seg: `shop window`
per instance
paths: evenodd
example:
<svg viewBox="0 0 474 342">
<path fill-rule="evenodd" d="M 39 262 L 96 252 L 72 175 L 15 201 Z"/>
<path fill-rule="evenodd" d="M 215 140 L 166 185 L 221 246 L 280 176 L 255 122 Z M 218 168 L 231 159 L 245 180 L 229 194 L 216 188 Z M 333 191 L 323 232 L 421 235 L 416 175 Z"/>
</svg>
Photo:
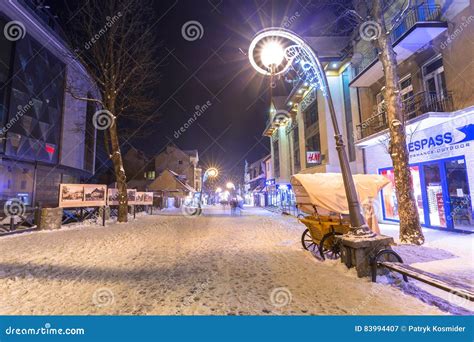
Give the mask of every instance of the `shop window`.
<svg viewBox="0 0 474 342">
<path fill-rule="evenodd" d="M 446 217 L 444 199 L 443 186 L 442 184 L 440 167 L 438 163 L 430 163 L 432 164 L 423 165 L 423 171 L 428 203 L 429 218 L 431 226 L 446 227 Z"/>
<path fill-rule="evenodd" d="M 464 158 L 462 159 L 446 161 L 445 164 L 446 170 L 450 209 L 450 216 L 448 216 L 448 220 L 452 220 L 454 228 L 470 230 L 474 230 L 474 223 L 472 206 L 472 202 L 466 166 Z"/>
<path fill-rule="evenodd" d="M 24 164 L 9 162 L 0 163 L 0 201 L 4 201 L 13 198 L 18 198 L 20 194 L 26 204 L 30 204 L 33 190 L 33 181 L 34 167 Z"/>
<path fill-rule="evenodd" d="M 318 103 L 316 99 L 305 109 L 304 114 L 305 127 L 307 128 L 317 123 L 319 119 L 318 108 Z"/>
<path fill-rule="evenodd" d="M 313 135 L 306 139 L 306 152 L 321 152 L 320 139 L 320 134 L 318 131 L 317 133 Z M 311 164 L 306 161 L 306 167 L 311 167 L 315 165 L 313 164 Z"/>
<path fill-rule="evenodd" d="M 382 192 L 382 196 L 384 212 L 384 218 L 391 220 L 399 220 L 398 203 L 396 195 L 395 181 L 393 169 L 387 169 L 385 170 L 381 170 L 380 174 L 388 178 L 390 182 L 387 186 L 383 188 Z M 424 212 L 423 199 L 420 178 L 420 172 L 418 166 L 411 166 L 410 168 L 414 189 L 414 195 L 421 223 L 424 223 Z"/>
</svg>

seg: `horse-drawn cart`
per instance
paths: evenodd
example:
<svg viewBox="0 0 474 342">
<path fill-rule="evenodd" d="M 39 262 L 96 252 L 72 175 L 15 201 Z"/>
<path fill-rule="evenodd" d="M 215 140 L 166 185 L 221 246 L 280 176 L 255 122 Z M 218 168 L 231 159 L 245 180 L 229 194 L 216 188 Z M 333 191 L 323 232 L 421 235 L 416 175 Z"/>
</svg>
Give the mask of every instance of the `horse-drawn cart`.
<svg viewBox="0 0 474 342">
<path fill-rule="evenodd" d="M 303 246 L 306 250 L 319 253 L 322 259 L 340 257 L 340 249 L 334 236 L 346 234 L 350 228 L 349 213 L 343 180 L 341 174 L 333 173 L 318 173 L 316 174 L 296 174 L 290 179 L 296 198 L 298 209 L 309 216 L 299 217 L 299 221 L 303 223 L 307 228 L 303 233 L 301 240 Z M 389 183 L 389 179 L 379 175 L 353 175 L 359 199 L 362 205 L 367 222 L 374 231 L 378 230 L 377 221 L 374 213 L 373 202 L 382 188 Z"/>
</svg>

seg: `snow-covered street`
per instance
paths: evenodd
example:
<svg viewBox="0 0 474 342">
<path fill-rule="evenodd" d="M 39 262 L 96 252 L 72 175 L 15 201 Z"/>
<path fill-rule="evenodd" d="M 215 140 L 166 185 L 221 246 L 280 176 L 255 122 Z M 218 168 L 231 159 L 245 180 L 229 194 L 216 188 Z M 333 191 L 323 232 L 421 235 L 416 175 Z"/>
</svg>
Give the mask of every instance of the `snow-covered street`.
<svg viewBox="0 0 474 342">
<path fill-rule="evenodd" d="M 358 279 L 353 270 L 348 270 L 338 261 L 321 262 L 301 247 L 300 236 L 304 228 L 293 219 L 254 208 L 247 208 L 241 216 L 232 216 L 218 208 L 205 210 L 205 216 L 192 218 L 183 216 L 180 212 L 140 217 L 128 224 L 110 224 L 106 227 L 86 226 L 51 232 L 37 232 L 0 238 L 1 255 L 0 260 L 0 314 L 120 314 L 142 315 L 151 314 L 166 315 L 223 314 L 246 315 L 285 314 L 296 315 L 319 314 L 389 314 L 394 315 L 447 314 L 434 306 L 430 306 L 390 285 L 372 283 L 367 279 Z"/>
</svg>

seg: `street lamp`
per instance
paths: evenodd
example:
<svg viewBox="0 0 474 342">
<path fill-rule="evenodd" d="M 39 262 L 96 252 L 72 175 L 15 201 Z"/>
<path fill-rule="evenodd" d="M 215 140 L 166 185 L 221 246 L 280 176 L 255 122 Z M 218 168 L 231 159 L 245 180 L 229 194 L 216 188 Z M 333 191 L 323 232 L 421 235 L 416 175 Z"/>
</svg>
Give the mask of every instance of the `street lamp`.
<svg viewBox="0 0 474 342">
<path fill-rule="evenodd" d="M 227 182 L 226 187 L 227 189 L 232 190 L 230 189 L 235 189 L 235 185 L 231 182 Z"/>
<path fill-rule="evenodd" d="M 219 188 L 216 188 L 215 192 L 217 193 L 221 193 L 222 192 L 222 188 L 218 187 Z"/>
<path fill-rule="evenodd" d="M 205 181 L 209 178 L 213 178 L 217 177 L 219 173 L 218 169 L 214 167 L 211 167 L 207 169 L 206 170 L 202 175 L 201 182 L 201 186 L 199 198 L 199 208 L 201 207 L 203 190 Z"/>
<path fill-rule="evenodd" d="M 270 68 L 273 66 L 277 66 L 281 64 L 284 59 L 284 50 L 280 43 L 276 41 L 270 41 L 266 43 L 262 49 L 261 56 L 262 63 L 268 68 Z"/>
<path fill-rule="evenodd" d="M 327 101 L 335 134 L 336 148 L 338 153 L 339 161 L 347 198 L 351 225 L 350 234 L 361 237 L 375 236 L 365 222 L 358 199 L 345 148 L 343 139 L 338 124 L 334 106 L 326 75 L 318 58 L 313 50 L 303 39 L 293 32 L 282 28 L 268 28 L 256 34 L 249 47 L 249 60 L 254 69 L 263 75 L 272 76 L 286 73 L 295 64 L 299 64 L 299 67 L 294 68 L 300 78 L 306 83 L 320 90 Z M 258 63 L 256 58 L 256 53 L 260 54 L 260 61 L 263 66 Z M 261 46 L 261 51 L 257 49 Z"/>
</svg>

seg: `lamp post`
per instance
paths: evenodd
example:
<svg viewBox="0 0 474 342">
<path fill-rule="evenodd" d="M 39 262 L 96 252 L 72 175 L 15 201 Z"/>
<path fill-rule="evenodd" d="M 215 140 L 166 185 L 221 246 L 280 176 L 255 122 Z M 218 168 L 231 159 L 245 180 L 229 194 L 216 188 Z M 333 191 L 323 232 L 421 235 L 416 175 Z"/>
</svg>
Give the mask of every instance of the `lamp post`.
<svg viewBox="0 0 474 342">
<path fill-rule="evenodd" d="M 213 167 L 209 168 L 202 174 L 201 182 L 201 186 L 199 200 L 199 207 L 201 207 L 203 190 L 205 181 L 209 178 L 214 178 L 218 176 L 219 172 L 217 168 Z"/>
<path fill-rule="evenodd" d="M 365 222 L 358 199 L 355 184 L 351 172 L 346 152 L 342 135 L 339 128 L 333 102 L 326 75 L 316 54 L 308 44 L 294 32 L 280 28 L 270 28 L 257 33 L 249 47 L 249 60 L 255 70 L 264 75 L 273 77 L 276 75 L 286 73 L 294 63 L 300 64 L 297 75 L 310 85 L 320 90 L 325 97 L 329 108 L 332 123 L 334 130 L 334 136 L 349 209 L 351 228 L 349 234 L 360 237 L 368 237 L 375 236 Z M 260 52 L 259 60 L 254 57 L 256 52 Z M 261 51 L 256 50 L 257 46 L 262 46 Z M 259 63 L 263 64 L 264 69 Z M 285 47 L 281 44 L 285 43 Z"/>
</svg>

